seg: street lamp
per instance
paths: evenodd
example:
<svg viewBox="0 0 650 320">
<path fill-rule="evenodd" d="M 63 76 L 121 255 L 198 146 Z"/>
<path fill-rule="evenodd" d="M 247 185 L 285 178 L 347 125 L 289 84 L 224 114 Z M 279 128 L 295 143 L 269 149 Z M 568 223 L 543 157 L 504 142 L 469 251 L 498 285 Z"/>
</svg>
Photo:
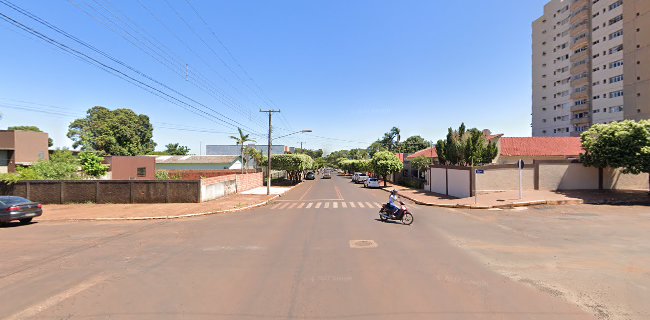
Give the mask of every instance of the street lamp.
<svg viewBox="0 0 650 320">
<path fill-rule="evenodd" d="M 271 179 L 271 155 L 272 143 L 271 130 L 269 130 L 268 145 L 267 155 L 268 159 L 267 168 L 267 195 L 270 195 Z M 283 138 L 294 134 L 303 133 L 308 133 L 313 131 L 310 129 L 304 129 L 299 131 L 298 131 L 281 136 L 276 138 L 277 139 Z"/>
</svg>

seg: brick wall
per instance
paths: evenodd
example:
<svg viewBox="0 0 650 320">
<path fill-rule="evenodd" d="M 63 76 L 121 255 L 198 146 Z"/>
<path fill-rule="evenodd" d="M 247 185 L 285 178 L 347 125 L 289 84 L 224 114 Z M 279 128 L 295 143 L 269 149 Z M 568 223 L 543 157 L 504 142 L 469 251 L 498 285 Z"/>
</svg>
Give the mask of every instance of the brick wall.
<svg viewBox="0 0 650 320">
<path fill-rule="evenodd" d="M 256 173 L 252 173 L 241 175 L 243 174 L 236 175 L 238 192 L 241 192 L 253 189 L 259 187 L 263 186 L 263 181 L 264 177 L 262 172 L 258 172 Z"/>
<path fill-rule="evenodd" d="M 178 178 L 181 180 L 201 180 L 201 178 L 209 178 L 221 176 L 237 174 L 241 174 L 241 170 L 167 170 L 170 176 L 171 177 Z M 255 173 L 255 170 L 250 169 L 246 172 L 251 173 Z"/>
</svg>

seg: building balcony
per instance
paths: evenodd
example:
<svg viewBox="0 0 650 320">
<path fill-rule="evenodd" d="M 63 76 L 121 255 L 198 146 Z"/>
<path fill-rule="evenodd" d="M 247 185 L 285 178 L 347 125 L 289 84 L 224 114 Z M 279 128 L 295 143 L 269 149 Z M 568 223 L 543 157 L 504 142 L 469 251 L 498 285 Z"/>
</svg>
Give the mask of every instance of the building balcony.
<svg viewBox="0 0 650 320">
<path fill-rule="evenodd" d="M 590 4 L 590 0 L 577 0 L 579 1 L 574 1 L 574 2 L 570 4 L 570 8 L 569 8 L 571 12 L 575 12 L 574 11 L 579 9 L 586 5 L 588 5 Z"/>
<path fill-rule="evenodd" d="M 588 111 L 592 110 L 591 109 L 591 104 L 589 103 L 581 105 L 575 105 L 571 106 L 570 111 L 573 113 Z"/>
<path fill-rule="evenodd" d="M 578 93 L 573 92 L 570 97 L 572 100 L 577 101 L 586 99 L 590 99 L 591 95 L 591 90 L 587 90 L 582 92 L 576 92 Z"/>
</svg>

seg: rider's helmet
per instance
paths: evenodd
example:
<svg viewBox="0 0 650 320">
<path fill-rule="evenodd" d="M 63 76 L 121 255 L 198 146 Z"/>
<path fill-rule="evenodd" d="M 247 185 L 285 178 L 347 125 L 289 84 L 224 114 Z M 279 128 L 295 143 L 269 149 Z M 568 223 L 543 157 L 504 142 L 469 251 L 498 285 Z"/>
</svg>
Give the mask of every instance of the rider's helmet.
<svg viewBox="0 0 650 320">
<path fill-rule="evenodd" d="M 393 195 L 397 195 L 398 194 L 398 190 L 394 189 L 391 191 L 392 196 Z"/>
</svg>

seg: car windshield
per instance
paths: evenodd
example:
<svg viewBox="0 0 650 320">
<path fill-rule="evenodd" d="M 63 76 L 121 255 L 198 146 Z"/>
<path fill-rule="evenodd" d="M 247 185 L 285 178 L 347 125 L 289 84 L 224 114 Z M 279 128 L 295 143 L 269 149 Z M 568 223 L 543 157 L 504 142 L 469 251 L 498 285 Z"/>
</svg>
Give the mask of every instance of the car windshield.
<svg viewBox="0 0 650 320">
<path fill-rule="evenodd" d="M 30 203 L 31 201 L 28 200 L 24 198 L 18 197 L 0 197 L 0 204 L 7 206 L 19 205 L 20 204 Z"/>
<path fill-rule="evenodd" d="M 368 176 L 365 174 L 359 174 L 359 176 Z"/>
</svg>

